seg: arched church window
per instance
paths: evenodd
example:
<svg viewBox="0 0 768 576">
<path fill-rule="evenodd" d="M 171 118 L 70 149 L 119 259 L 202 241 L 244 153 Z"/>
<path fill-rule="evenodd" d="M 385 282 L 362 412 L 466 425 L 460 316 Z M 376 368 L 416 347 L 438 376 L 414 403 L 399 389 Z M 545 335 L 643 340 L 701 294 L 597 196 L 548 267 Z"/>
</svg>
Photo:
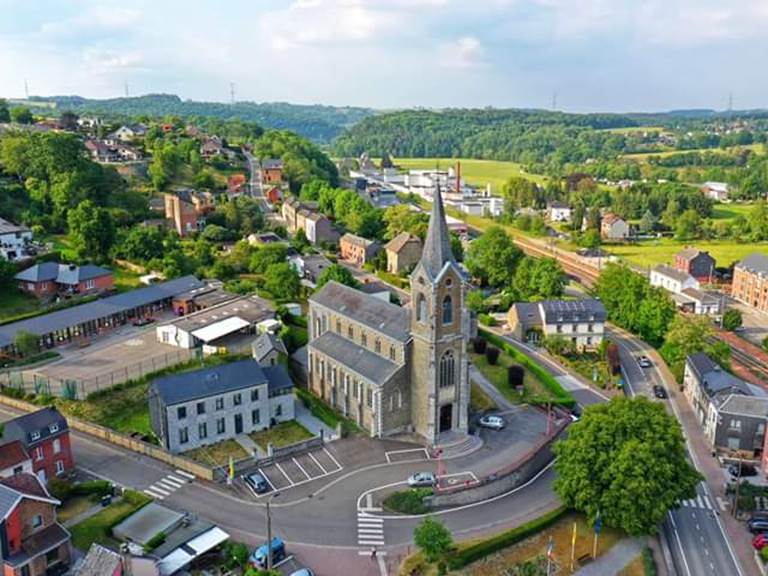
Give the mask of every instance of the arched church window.
<svg viewBox="0 0 768 576">
<path fill-rule="evenodd" d="M 440 360 L 439 369 L 439 386 L 442 388 L 448 387 L 454 385 L 455 381 L 455 359 L 452 351 L 448 350 L 443 355 Z"/>
<path fill-rule="evenodd" d="M 422 293 L 417 296 L 417 320 L 420 322 L 427 322 L 427 308 L 426 299 Z"/>
<path fill-rule="evenodd" d="M 453 314 L 452 299 L 450 295 L 446 295 L 443 300 L 442 307 L 442 320 L 443 324 L 451 324 L 453 321 Z"/>
</svg>

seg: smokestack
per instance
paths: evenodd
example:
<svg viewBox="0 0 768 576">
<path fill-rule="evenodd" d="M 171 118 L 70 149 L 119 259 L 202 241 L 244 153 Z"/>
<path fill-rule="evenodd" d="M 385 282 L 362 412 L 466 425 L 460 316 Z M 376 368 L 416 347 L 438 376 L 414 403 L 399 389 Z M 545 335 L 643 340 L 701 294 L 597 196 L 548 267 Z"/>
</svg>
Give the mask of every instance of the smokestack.
<svg viewBox="0 0 768 576">
<path fill-rule="evenodd" d="M 457 161 L 456 166 L 456 193 L 459 194 L 461 193 L 461 168 L 460 161 Z"/>
</svg>

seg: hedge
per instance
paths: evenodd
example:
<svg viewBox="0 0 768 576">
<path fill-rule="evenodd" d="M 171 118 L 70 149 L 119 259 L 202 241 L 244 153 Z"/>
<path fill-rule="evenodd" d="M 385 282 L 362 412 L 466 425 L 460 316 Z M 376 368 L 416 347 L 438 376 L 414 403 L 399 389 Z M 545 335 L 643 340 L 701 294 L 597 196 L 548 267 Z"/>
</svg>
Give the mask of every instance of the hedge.
<svg viewBox="0 0 768 576">
<path fill-rule="evenodd" d="M 566 390 L 562 386 L 553 376 L 537 363 L 498 336 L 480 328 L 478 333 L 490 343 L 498 347 L 511 356 L 519 364 L 523 366 L 539 379 L 543 384 L 555 398 L 554 403 L 561 406 L 570 407 L 574 406 L 576 402 L 572 395 Z"/>
<path fill-rule="evenodd" d="M 448 565 L 453 570 L 461 569 L 469 564 L 521 541 L 537 533 L 550 526 L 562 518 L 569 511 L 564 507 L 560 507 L 516 528 L 501 533 L 455 552 L 448 557 Z"/>
<path fill-rule="evenodd" d="M 657 576 L 657 568 L 655 560 L 652 551 L 649 547 L 645 547 L 642 552 L 643 566 L 645 576 Z"/>
</svg>

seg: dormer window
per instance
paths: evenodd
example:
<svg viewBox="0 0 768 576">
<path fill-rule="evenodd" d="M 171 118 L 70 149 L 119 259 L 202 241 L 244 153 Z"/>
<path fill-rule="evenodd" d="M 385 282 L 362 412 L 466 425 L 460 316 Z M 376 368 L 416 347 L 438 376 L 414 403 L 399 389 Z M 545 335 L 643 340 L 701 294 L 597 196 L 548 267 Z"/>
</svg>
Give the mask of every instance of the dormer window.
<svg viewBox="0 0 768 576">
<path fill-rule="evenodd" d="M 56 422 L 56 424 L 52 424 L 49 426 L 49 430 L 51 434 L 55 433 L 59 431 L 59 426 Z"/>
<path fill-rule="evenodd" d="M 32 442 L 40 439 L 41 435 L 39 431 L 35 431 L 30 434 Z"/>
</svg>

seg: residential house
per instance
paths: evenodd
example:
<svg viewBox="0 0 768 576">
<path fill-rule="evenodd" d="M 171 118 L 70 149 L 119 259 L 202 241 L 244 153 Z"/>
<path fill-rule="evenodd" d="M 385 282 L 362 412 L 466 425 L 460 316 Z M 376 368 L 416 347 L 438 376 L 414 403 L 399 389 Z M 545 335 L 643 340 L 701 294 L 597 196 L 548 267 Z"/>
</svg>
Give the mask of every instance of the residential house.
<svg viewBox="0 0 768 576">
<path fill-rule="evenodd" d="M 76 121 L 78 127 L 88 130 L 91 129 L 96 129 L 102 125 L 102 120 L 97 117 L 79 117 Z"/>
<path fill-rule="evenodd" d="M 135 139 L 144 137 L 147 132 L 147 128 L 144 124 L 136 123 L 137 124 L 124 125 L 119 128 L 108 136 L 108 140 L 117 140 L 123 142 L 129 142 Z"/>
<path fill-rule="evenodd" d="M 313 212 L 305 215 L 305 225 L 304 229 L 307 239 L 313 244 L 322 244 L 326 243 L 335 244 L 339 239 L 339 233 L 334 227 L 331 221 L 325 215 L 318 212 Z"/>
<path fill-rule="evenodd" d="M 262 184 L 278 184 L 282 182 L 283 178 L 283 163 L 281 159 L 265 159 L 261 161 L 261 178 Z"/>
<path fill-rule="evenodd" d="M 596 349 L 604 338 L 606 316 L 606 310 L 601 301 L 596 299 L 573 300 L 575 301 L 549 300 L 531 303 L 521 302 L 513 304 L 508 313 L 508 325 L 513 337 L 521 341 L 538 341 L 545 337 L 558 336 L 570 341 L 579 349 Z"/>
<path fill-rule="evenodd" d="M 236 174 L 228 176 L 227 181 L 227 193 L 229 197 L 234 198 L 239 196 L 244 193 L 247 182 L 246 176 L 243 174 Z"/>
<path fill-rule="evenodd" d="M 341 238 L 339 243 L 341 259 L 345 260 L 359 266 L 371 261 L 382 248 L 377 242 L 349 233 L 345 233 Z"/>
<path fill-rule="evenodd" d="M 692 276 L 700 282 L 706 282 L 711 281 L 715 273 L 716 261 L 708 252 L 689 247 L 682 250 L 675 255 L 674 267 L 679 270 Z"/>
<path fill-rule="evenodd" d="M 283 342 L 279 336 L 270 332 L 264 332 L 252 343 L 252 357 L 262 366 L 273 366 L 279 363 L 281 357 L 287 358 L 288 353 Z"/>
<path fill-rule="evenodd" d="M 678 269 L 665 264 L 659 264 L 650 270 L 650 281 L 651 285 L 661 287 L 670 292 L 675 293 L 680 293 L 687 289 L 693 288 L 698 290 L 700 287 L 698 280 L 689 274 Z"/>
<path fill-rule="evenodd" d="M 173 193 L 164 194 L 165 206 L 165 217 L 172 222 L 175 230 L 182 237 L 203 229 L 206 221 L 204 217 L 215 209 L 212 193 L 206 192 L 200 192 L 189 189 L 180 189 Z"/>
<path fill-rule="evenodd" d="M 19 289 L 39 297 L 44 297 L 55 295 L 91 294 L 114 289 L 114 277 L 112 271 L 95 265 L 90 264 L 79 266 L 72 264 L 62 264 L 54 262 L 43 262 L 29 267 L 14 276 Z"/>
<path fill-rule="evenodd" d="M 695 288 L 688 288 L 677 294 L 671 295 L 680 309 L 686 312 L 702 315 L 711 315 L 716 316 L 722 313 L 722 307 L 723 305 L 722 298 Z"/>
<path fill-rule="evenodd" d="M 623 219 L 617 215 L 612 213 L 608 213 L 602 217 L 600 230 L 602 238 L 608 240 L 623 240 L 628 238 L 630 234 L 630 228 L 628 223 Z"/>
<path fill-rule="evenodd" d="M 317 282 L 320 276 L 324 270 L 333 264 L 330 260 L 321 254 L 309 254 L 307 255 L 297 255 L 289 258 L 289 263 L 300 276 L 305 279 L 314 286 Z"/>
<path fill-rule="evenodd" d="M 202 158 L 208 160 L 221 155 L 224 153 L 224 148 L 222 140 L 216 135 L 204 138 L 200 146 L 200 154 Z"/>
<path fill-rule="evenodd" d="M 389 241 L 384 247 L 387 257 L 387 272 L 394 274 L 400 274 L 401 272 L 410 270 L 420 259 L 423 248 L 421 238 L 407 232 L 402 232 Z"/>
<path fill-rule="evenodd" d="M 762 460 L 765 458 L 766 424 L 768 420 L 768 397 L 737 394 L 733 393 L 712 403 L 704 430 L 705 436 L 712 448 L 721 453 L 734 457 L 738 455 L 746 459 Z"/>
<path fill-rule="evenodd" d="M 89 139 L 85 141 L 85 146 L 94 161 L 107 163 L 112 162 L 116 162 L 119 160 L 119 156 L 115 147 L 109 145 L 102 141 Z"/>
<path fill-rule="evenodd" d="M 284 365 L 261 367 L 255 359 L 246 359 L 199 370 L 171 375 L 156 379 L 150 384 L 149 393 L 150 421 L 154 432 L 160 440 L 162 446 L 173 453 L 178 453 L 265 429 L 276 423 L 293 419 L 294 412 L 293 384 Z"/>
<path fill-rule="evenodd" d="M 42 483 L 46 483 L 48 479 L 70 473 L 74 468 L 74 463 L 71 447 L 68 424 L 66 420 L 55 407 L 47 407 L 40 410 L 17 417 L 5 423 L 3 434 L 4 441 L 20 441 L 26 451 L 32 459 L 32 469 Z"/>
<path fill-rule="evenodd" d="M 713 403 L 717 405 L 733 394 L 751 396 L 752 392 L 747 384 L 724 370 L 705 353 L 701 352 L 690 355 L 686 358 L 683 381 L 683 392 L 693 410 L 699 424 L 703 427 L 708 421 L 712 427 L 712 418 L 710 414 L 713 409 Z"/>
<path fill-rule="evenodd" d="M 728 201 L 729 193 L 729 187 L 727 183 L 721 182 L 708 181 L 703 184 L 700 189 L 705 196 L 717 202 L 724 202 Z"/>
<path fill-rule="evenodd" d="M 28 257 L 29 246 L 32 241 L 32 233 L 30 229 L 25 226 L 20 226 L 12 223 L 4 219 L 0 218 L 0 257 L 11 262 Z"/>
<path fill-rule="evenodd" d="M 0 478 L 5 478 L 17 474 L 24 473 L 33 474 L 31 458 L 24 448 L 24 446 L 19 439 L 0 445 Z"/>
<path fill-rule="evenodd" d="M 768 256 L 755 252 L 746 257 L 735 265 L 734 269 L 731 293 L 732 297 L 762 312 L 768 312 Z"/>
<path fill-rule="evenodd" d="M 50 576 L 67 573 L 72 557 L 70 533 L 57 521 L 56 508 L 61 502 L 53 498 L 39 479 L 31 474 L 22 473 L 0 480 L 0 552 L 3 576 Z"/>
<path fill-rule="evenodd" d="M 119 554 L 97 543 L 93 543 L 82 561 L 74 570 L 74 576 L 121 576 L 128 573 L 123 570 L 123 557 Z"/>
<path fill-rule="evenodd" d="M 549 222 L 562 222 L 566 223 L 571 221 L 572 215 L 572 210 L 569 204 L 561 201 L 552 201 L 547 206 Z"/>
</svg>

